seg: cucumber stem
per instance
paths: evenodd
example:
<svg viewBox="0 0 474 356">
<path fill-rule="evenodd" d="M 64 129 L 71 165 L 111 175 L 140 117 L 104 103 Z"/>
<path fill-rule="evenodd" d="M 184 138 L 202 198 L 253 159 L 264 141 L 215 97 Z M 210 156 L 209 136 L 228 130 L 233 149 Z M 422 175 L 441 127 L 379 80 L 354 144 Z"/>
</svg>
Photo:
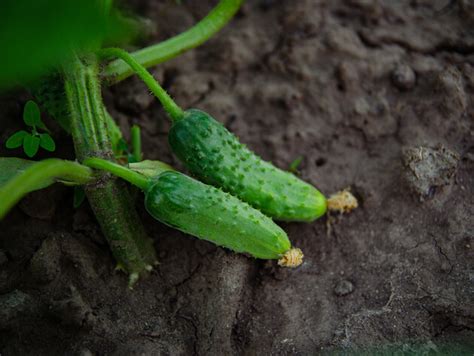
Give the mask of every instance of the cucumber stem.
<svg viewBox="0 0 474 356">
<path fill-rule="evenodd" d="M 192 27 L 184 32 L 176 36 L 162 42 L 139 50 L 131 54 L 136 61 L 147 68 L 166 61 L 202 44 L 219 31 L 230 21 L 237 12 L 244 0 L 220 0 L 220 2 L 200 21 Z M 124 79 L 133 74 L 133 72 L 125 62 L 119 59 L 111 62 L 106 67 L 104 72 L 107 77 L 110 78 L 112 83 L 116 83 Z"/>
<path fill-rule="evenodd" d="M 183 118 L 184 112 L 154 78 L 147 70 L 147 69 L 134 59 L 129 53 L 122 49 L 118 48 L 107 48 L 98 50 L 97 55 L 102 58 L 118 57 L 128 64 L 132 69 L 145 83 L 155 96 L 159 99 L 165 110 L 174 122 Z"/>
<path fill-rule="evenodd" d="M 136 163 L 142 161 L 142 156 L 141 135 L 141 131 L 139 126 L 135 125 L 133 125 L 131 129 L 131 137 L 132 155 Z"/>
<path fill-rule="evenodd" d="M 83 165 L 87 166 L 91 168 L 99 169 L 104 170 L 127 181 L 145 191 L 149 184 L 149 179 L 140 174 L 133 171 L 125 167 L 107 160 L 99 158 L 89 158 L 83 161 Z"/>
</svg>

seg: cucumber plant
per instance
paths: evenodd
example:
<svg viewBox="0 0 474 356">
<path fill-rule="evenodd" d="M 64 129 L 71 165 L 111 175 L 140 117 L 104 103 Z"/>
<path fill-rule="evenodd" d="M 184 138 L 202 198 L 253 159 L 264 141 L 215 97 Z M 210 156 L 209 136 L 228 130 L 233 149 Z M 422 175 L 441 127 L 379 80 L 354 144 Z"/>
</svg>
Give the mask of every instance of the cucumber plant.
<svg viewBox="0 0 474 356">
<path fill-rule="evenodd" d="M 238 252 L 265 259 L 278 259 L 280 265 L 294 267 L 302 263 L 302 251 L 292 247 L 287 235 L 272 219 L 295 221 L 311 221 L 326 213 L 326 199 L 318 190 L 309 184 L 261 159 L 239 142 L 237 138 L 209 115 L 199 110 L 182 110 L 169 96 L 146 69 L 170 59 L 203 43 L 229 22 L 239 9 L 244 0 L 221 0 L 209 14 L 187 31 L 163 42 L 130 53 L 118 48 L 104 48 L 105 43 L 115 43 L 130 36 L 127 31 L 117 31 L 117 18 L 124 20 L 111 0 L 84 0 L 80 13 L 89 15 L 98 35 L 94 37 L 87 29 L 81 32 L 74 25 L 77 21 L 62 19 L 67 44 L 52 42 L 50 51 L 58 56 L 41 55 L 41 66 L 19 61 L 27 68 L 25 76 L 19 75 L 13 59 L 0 68 L 0 88 L 10 88 L 17 85 L 20 79 L 28 79 L 27 86 L 43 108 L 71 135 L 76 156 L 75 162 L 54 158 L 38 161 L 7 157 L 0 158 L 0 220 L 26 194 L 57 182 L 83 189 L 120 269 L 128 273 L 130 286 L 156 265 L 156 253 L 134 207 L 134 203 L 126 182 L 133 184 L 145 193 L 145 208 L 155 219 L 186 233 Z M 101 88 L 118 82 L 136 73 L 158 98 L 173 122 L 168 143 L 197 179 L 191 178 L 158 161 L 143 161 L 139 127 L 131 129 L 131 150 L 127 145 L 119 128 L 102 101 Z M 27 156 L 33 157 L 39 147 L 54 152 L 55 144 L 41 120 L 38 106 L 31 101 L 25 107 L 24 122 L 33 128 L 31 132 L 19 131 L 6 141 L 7 148 L 23 147 Z M 29 0 L 8 1 L 9 26 L 20 29 L 22 21 L 15 22 L 15 17 Z M 34 52 L 38 47 L 21 37 L 5 43 L 5 37 L 0 36 L 0 43 L 13 52 L 24 43 Z M 51 4 L 61 6 L 58 0 L 41 1 L 35 5 L 46 12 L 51 11 Z M 14 68 L 11 73 L 3 73 L 2 68 Z M 69 17 L 75 13 L 68 8 Z"/>
</svg>

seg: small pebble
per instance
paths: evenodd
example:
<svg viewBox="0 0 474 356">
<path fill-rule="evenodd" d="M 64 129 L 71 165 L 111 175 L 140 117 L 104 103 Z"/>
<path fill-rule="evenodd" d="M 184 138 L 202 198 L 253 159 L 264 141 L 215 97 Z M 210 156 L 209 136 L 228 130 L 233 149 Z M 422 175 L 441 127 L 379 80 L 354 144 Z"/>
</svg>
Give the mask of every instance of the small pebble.
<svg viewBox="0 0 474 356">
<path fill-rule="evenodd" d="M 392 79 L 393 83 L 398 89 L 403 90 L 407 90 L 411 89 L 415 86 L 416 78 L 415 73 L 412 68 L 407 65 L 398 65 L 392 73 Z"/>
<path fill-rule="evenodd" d="M 0 266 L 8 262 L 8 258 L 6 254 L 3 250 L 0 250 Z"/>
<path fill-rule="evenodd" d="M 334 289 L 334 293 L 338 296 L 344 296 L 349 294 L 353 292 L 354 290 L 354 286 L 351 281 L 346 280 L 342 280 L 338 282 Z"/>
</svg>

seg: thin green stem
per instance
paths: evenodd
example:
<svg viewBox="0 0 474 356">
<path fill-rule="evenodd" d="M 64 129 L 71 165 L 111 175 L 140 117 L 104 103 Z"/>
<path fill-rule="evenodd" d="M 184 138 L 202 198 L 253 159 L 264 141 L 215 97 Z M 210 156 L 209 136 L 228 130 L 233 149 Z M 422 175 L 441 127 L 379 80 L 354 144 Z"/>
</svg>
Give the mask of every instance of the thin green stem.
<svg viewBox="0 0 474 356">
<path fill-rule="evenodd" d="M 147 68 L 166 61 L 175 57 L 190 49 L 194 48 L 202 44 L 225 26 L 233 17 L 236 14 L 244 0 L 221 0 L 217 6 L 211 10 L 209 14 L 194 26 L 186 31 L 161 43 L 135 51 L 132 55 L 140 64 Z M 110 78 L 114 84 L 124 79 L 133 74 L 133 72 L 123 60 L 115 60 L 109 64 L 105 69 L 105 75 Z"/>
<path fill-rule="evenodd" d="M 143 190 L 146 190 L 149 184 L 149 179 L 140 174 L 133 171 L 125 167 L 115 163 L 103 159 L 97 158 L 89 158 L 85 160 L 84 159 L 83 164 L 89 167 L 97 169 L 104 170 L 129 182 Z"/>
<path fill-rule="evenodd" d="M 129 65 L 132 69 L 145 83 L 148 87 L 159 100 L 173 121 L 178 121 L 184 116 L 184 112 L 174 101 L 149 72 L 127 52 L 119 48 L 106 48 L 98 51 L 98 55 L 103 58 L 117 57 L 120 58 Z"/>
<path fill-rule="evenodd" d="M 37 190 L 40 185 L 46 186 L 58 180 L 62 180 L 78 184 L 86 184 L 91 182 L 94 178 L 92 170 L 88 167 L 81 165 L 77 163 L 58 159 L 48 159 L 32 165 L 10 180 L 0 188 L 0 219 L 2 219 L 6 214 L 23 196 L 32 191 Z"/>
<path fill-rule="evenodd" d="M 141 135 L 141 131 L 139 126 L 135 125 L 133 125 L 131 129 L 131 138 L 132 154 L 135 161 L 135 162 L 139 162 L 142 161 L 142 156 Z"/>
</svg>

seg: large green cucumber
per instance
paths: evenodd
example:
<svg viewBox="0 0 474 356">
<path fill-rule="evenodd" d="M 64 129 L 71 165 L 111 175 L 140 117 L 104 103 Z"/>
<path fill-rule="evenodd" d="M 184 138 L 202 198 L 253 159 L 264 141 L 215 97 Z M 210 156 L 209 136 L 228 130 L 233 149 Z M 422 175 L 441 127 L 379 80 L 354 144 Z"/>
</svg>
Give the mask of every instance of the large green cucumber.
<svg viewBox="0 0 474 356">
<path fill-rule="evenodd" d="M 291 244 L 285 232 L 269 218 L 239 199 L 214 187 L 205 184 L 178 172 L 169 171 L 161 174 L 153 180 L 145 193 L 145 205 L 148 212 L 156 219 L 170 226 L 189 234 L 241 253 L 247 253 L 255 257 L 265 259 L 279 259 L 290 250 Z"/>
<path fill-rule="evenodd" d="M 169 134 L 169 141 L 173 150 L 178 157 L 197 178 L 209 184 L 220 187 L 224 190 L 240 198 L 272 218 L 287 221 L 312 221 L 323 215 L 326 211 L 326 199 L 317 189 L 290 173 L 277 168 L 270 163 L 263 160 L 252 152 L 221 124 L 206 113 L 195 109 L 186 111 L 183 118 L 174 123 Z"/>
</svg>

